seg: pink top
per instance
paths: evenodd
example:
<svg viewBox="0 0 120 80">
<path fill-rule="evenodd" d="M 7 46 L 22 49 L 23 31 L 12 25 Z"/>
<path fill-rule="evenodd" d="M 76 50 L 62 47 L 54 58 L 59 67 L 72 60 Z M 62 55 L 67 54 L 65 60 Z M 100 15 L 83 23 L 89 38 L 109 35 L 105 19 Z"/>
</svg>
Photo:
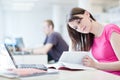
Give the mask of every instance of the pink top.
<svg viewBox="0 0 120 80">
<path fill-rule="evenodd" d="M 105 26 L 103 31 L 101 35 L 102 36 L 96 37 L 95 37 L 93 46 L 92 47 L 92 53 L 95 59 L 100 62 L 113 62 L 118 61 L 118 58 L 117 58 L 113 49 L 111 45 L 110 40 L 111 35 L 113 32 L 120 33 L 120 28 L 117 26 L 113 24 L 109 24 Z M 114 74 L 120 75 L 120 71 L 106 71 Z"/>
</svg>

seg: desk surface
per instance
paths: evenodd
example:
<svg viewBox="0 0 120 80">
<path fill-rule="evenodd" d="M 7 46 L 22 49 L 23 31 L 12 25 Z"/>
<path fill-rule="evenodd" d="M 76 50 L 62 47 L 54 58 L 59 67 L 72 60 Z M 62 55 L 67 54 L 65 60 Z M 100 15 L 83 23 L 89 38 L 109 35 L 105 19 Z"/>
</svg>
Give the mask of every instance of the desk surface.
<svg viewBox="0 0 120 80">
<path fill-rule="evenodd" d="M 57 74 L 53 74 L 38 76 L 36 77 L 22 78 L 20 80 L 39 80 L 37 79 L 42 80 L 120 80 L 120 76 L 115 75 L 101 71 L 97 70 L 92 70 L 78 71 L 64 71 L 66 70 L 62 71 L 64 70 L 61 71 Z M 5 79 L 1 77 L 0 76 L 0 80 L 18 80 L 20 79 Z"/>
<path fill-rule="evenodd" d="M 37 80 L 37 79 L 42 80 L 120 80 L 120 76 L 117 76 L 112 74 L 97 70 L 87 70 L 85 71 L 60 71 L 60 73 L 59 74 L 51 75 L 40 76 L 36 78 L 35 77 L 31 78 L 27 78 L 25 79 L 25 78 L 21 80 Z"/>
</svg>

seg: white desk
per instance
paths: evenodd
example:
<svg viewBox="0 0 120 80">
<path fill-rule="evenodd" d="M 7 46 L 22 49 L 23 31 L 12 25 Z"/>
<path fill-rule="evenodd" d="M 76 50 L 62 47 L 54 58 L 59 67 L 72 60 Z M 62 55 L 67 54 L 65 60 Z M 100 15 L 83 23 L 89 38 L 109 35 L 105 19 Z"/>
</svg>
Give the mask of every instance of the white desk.
<svg viewBox="0 0 120 80">
<path fill-rule="evenodd" d="M 79 71 L 67 71 L 63 70 L 65 71 L 60 71 L 60 73 L 58 74 L 54 74 L 44 75 L 37 77 L 26 78 L 22 78 L 22 80 L 120 80 L 120 76 L 115 75 L 101 71 L 97 70 L 93 70 Z"/>
<path fill-rule="evenodd" d="M 115 75 L 101 71 L 97 70 L 88 70 L 84 71 L 60 71 L 60 73 L 59 74 L 55 74 L 43 75 L 35 77 L 24 78 L 18 79 L 8 79 L 1 77 L 0 76 L 0 80 L 120 80 L 120 76 Z"/>
</svg>

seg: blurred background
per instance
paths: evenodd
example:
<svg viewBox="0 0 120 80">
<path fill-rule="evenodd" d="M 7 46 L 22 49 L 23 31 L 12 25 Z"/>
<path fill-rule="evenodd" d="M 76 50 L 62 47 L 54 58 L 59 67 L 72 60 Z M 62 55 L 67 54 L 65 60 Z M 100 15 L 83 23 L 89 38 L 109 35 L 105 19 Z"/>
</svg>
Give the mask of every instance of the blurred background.
<svg viewBox="0 0 120 80">
<path fill-rule="evenodd" d="M 39 46 L 43 43 L 45 36 L 42 30 L 43 28 L 43 21 L 46 19 L 51 19 L 54 21 L 55 25 L 55 31 L 56 31 L 60 32 L 63 37 L 67 42 L 69 45 L 69 39 L 66 27 L 66 17 L 69 11 L 74 7 L 81 7 L 86 9 L 93 14 L 94 17 L 100 22 L 104 24 L 109 23 L 114 23 L 120 26 L 120 17 L 119 19 L 120 13 L 120 0 L 0 0 L 0 42 L 2 42 L 6 40 L 7 43 L 15 43 L 14 39 L 17 38 L 22 37 L 24 41 L 25 46 L 28 47 L 35 47 Z"/>
</svg>

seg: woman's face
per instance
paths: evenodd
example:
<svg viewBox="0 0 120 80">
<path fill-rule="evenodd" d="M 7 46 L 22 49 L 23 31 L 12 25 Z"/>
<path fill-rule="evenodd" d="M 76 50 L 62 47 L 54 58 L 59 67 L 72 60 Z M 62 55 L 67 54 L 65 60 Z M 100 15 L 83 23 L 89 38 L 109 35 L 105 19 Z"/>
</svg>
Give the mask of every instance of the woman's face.
<svg viewBox="0 0 120 80">
<path fill-rule="evenodd" d="M 88 16 L 90 16 L 88 12 L 87 11 L 83 14 L 78 14 L 73 16 L 75 16 L 80 18 L 81 19 L 76 19 L 72 21 L 68 22 L 68 25 L 72 28 L 81 33 L 90 33 L 92 26 L 92 22 L 90 17 Z"/>
</svg>

